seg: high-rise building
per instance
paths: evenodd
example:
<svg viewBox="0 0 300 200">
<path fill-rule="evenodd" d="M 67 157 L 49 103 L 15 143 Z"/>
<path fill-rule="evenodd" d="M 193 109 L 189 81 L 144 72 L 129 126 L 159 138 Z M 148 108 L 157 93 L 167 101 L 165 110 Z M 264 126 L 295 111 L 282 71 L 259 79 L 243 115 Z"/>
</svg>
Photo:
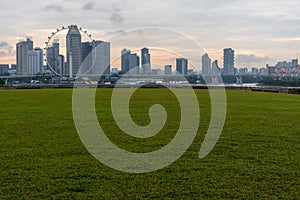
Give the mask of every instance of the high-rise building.
<svg viewBox="0 0 300 200">
<path fill-rule="evenodd" d="M 93 46 L 92 42 L 83 42 L 82 44 L 81 42 L 81 47 L 82 51 L 81 49 L 82 57 L 81 55 L 82 61 L 83 63 L 84 61 L 92 51 Z"/>
<path fill-rule="evenodd" d="M 121 57 L 121 70 L 123 73 L 127 73 L 130 69 L 130 54 L 131 54 L 130 50 L 124 49 L 123 49 L 121 53 L 122 54 Z"/>
<path fill-rule="evenodd" d="M 262 76 L 266 76 L 266 68 L 260 68 L 259 70 L 260 72 L 261 77 Z"/>
<path fill-rule="evenodd" d="M 110 74 L 110 44 L 111 43 L 98 40 L 99 41 L 94 41 L 93 48 L 95 48 L 94 54 L 93 52 L 92 55 L 92 59 L 94 63 L 93 69 L 92 72 L 95 75 L 100 75 L 100 73 L 102 73 L 101 75 L 104 75 L 109 76 Z M 94 56 L 96 57 L 93 57 Z"/>
<path fill-rule="evenodd" d="M 141 57 L 142 73 L 144 75 L 150 75 L 151 73 L 151 55 L 149 53 L 149 49 L 147 48 L 143 48 L 141 51 Z"/>
<path fill-rule="evenodd" d="M 234 75 L 234 50 L 230 48 L 226 48 L 228 49 L 224 49 L 224 74 L 227 75 Z"/>
<path fill-rule="evenodd" d="M 17 70 L 17 74 L 22 75 L 28 75 L 29 73 L 28 69 L 28 65 L 29 51 L 32 51 L 33 49 L 33 42 L 31 39 L 27 38 L 26 41 L 22 41 L 16 44 L 16 52 Z"/>
<path fill-rule="evenodd" d="M 81 43 L 81 59 L 82 57 L 81 64 L 82 68 L 81 69 L 84 73 L 88 72 L 92 73 L 91 70 L 93 69 L 91 69 L 93 62 L 92 54 L 93 46 L 94 44 L 91 42 L 85 42 Z"/>
<path fill-rule="evenodd" d="M 124 49 L 123 49 L 121 53 L 122 53 L 121 60 L 121 70 L 124 74 L 130 72 L 131 75 L 136 75 L 140 74 L 140 57 L 135 53 L 132 54 L 130 50 Z"/>
<path fill-rule="evenodd" d="M 172 75 L 172 65 L 165 65 L 164 68 L 164 75 Z"/>
<path fill-rule="evenodd" d="M 57 73 L 61 73 L 58 68 L 58 64 L 59 50 L 59 44 L 58 42 L 54 42 L 51 47 L 48 47 L 46 51 L 47 57 L 47 66 L 48 68 L 53 70 Z"/>
<path fill-rule="evenodd" d="M 58 58 L 58 69 L 61 75 L 67 75 L 68 73 L 68 71 L 66 71 L 67 69 L 65 65 L 65 57 L 63 55 L 59 55 Z"/>
<path fill-rule="evenodd" d="M 29 50 L 28 65 L 28 74 L 31 75 L 39 74 L 43 72 L 43 52 L 41 48 L 35 48 L 34 50 L 30 51 Z"/>
<path fill-rule="evenodd" d="M 69 25 L 69 30 L 66 37 L 67 58 L 68 64 L 68 68 L 72 67 L 72 75 L 76 75 L 81 65 L 82 61 L 81 55 L 82 57 L 81 48 L 81 35 L 77 25 L 71 25 L 70 27 Z M 70 58 L 72 58 L 72 60 L 70 63 Z M 70 66 L 71 64 L 72 62 L 72 66 Z M 70 71 L 69 69 L 69 73 L 71 73 Z"/>
<path fill-rule="evenodd" d="M 134 54 L 130 54 L 130 74 L 134 75 L 138 75 L 140 71 L 140 67 L 139 66 L 140 60 L 139 55 L 138 57 L 136 53 Z"/>
<path fill-rule="evenodd" d="M 244 67 L 245 68 L 240 68 L 239 71 L 238 75 L 246 75 L 248 72 L 248 68 Z"/>
<path fill-rule="evenodd" d="M 252 75 L 258 75 L 259 71 L 259 69 L 254 67 L 251 69 Z"/>
<path fill-rule="evenodd" d="M 221 71 L 221 70 L 218 64 L 218 60 L 216 60 L 212 62 L 212 75 L 220 75 Z"/>
<path fill-rule="evenodd" d="M 54 71 L 54 58 L 55 60 L 54 55 L 53 47 L 48 47 L 46 50 L 47 66 L 48 69 L 53 69 Z"/>
<path fill-rule="evenodd" d="M 276 72 L 276 66 L 270 66 L 268 63 L 266 66 L 266 75 L 269 76 L 273 76 Z"/>
<path fill-rule="evenodd" d="M 56 72 L 60 73 L 58 69 L 58 58 L 60 54 L 59 51 L 60 46 L 59 48 L 59 44 L 58 42 L 54 42 L 52 45 L 54 53 L 54 70 L 56 70 Z"/>
<path fill-rule="evenodd" d="M 187 75 L 188 69 L 188 60 L 184 58 L 177 58 L 176 61 L 176 69 L 177 73 L 184 75 Z"/>
<path fill-rule="evenodd" d="M 7 64 L 0 64 L 0 75 L 3 75 L 8 74 L 9 70 L 9 65 Z"/>
<path fill-rule="evenodd" d="M 298 57 L 297 59 L 293 59 L 292 62 L 292 67 L 297 67 L 298 65 Z"/>
<path fill-rule="evenodd" d="M 100 75 L 101 72 L 103 75 L 110 75 L 110 44 L 111 43 L 98 40 L 96 41 L 90 42 L 86 42 L 82 43 L 82 67 L 84 71 L 90 74 L 99 75 Z"/>
<path fill-rule="evenodd" d="M 211 60 L 206 52 L 202 57 L 202 75 L 211 75 L 212 70 L 211 67 Z"/>
</svg>

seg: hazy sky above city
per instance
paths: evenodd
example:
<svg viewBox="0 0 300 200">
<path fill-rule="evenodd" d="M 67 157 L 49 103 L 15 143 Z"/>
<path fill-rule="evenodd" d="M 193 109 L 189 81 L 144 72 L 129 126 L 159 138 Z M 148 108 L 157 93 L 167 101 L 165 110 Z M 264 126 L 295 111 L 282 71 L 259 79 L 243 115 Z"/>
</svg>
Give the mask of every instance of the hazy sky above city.
<svg viewBox="0 0 300 200">
<path fill-rule="evenodd" d="M 222 65 L 222 48 L 232 47 L 236 52 L 236 67 L 262 67 L 267 63 L 274 64 L 280 60 L 289 60 L 296 57 L 300 49 L 300 11 L 300 0 L 279 1 L 269 0 L 233 0 L 229 1 L 221 0 L 154 0 L 150 1 L 140 0 L 92 0 L 88 1 L 76 0 L 56 0 L 48 1 L 28 0 L 24 1 L 16 0 L 1 0 L 0 24 L 1 28 L 0 37 L 0 63 L 15 63 L 15 45 L 18 41 L 26 36 L 32 36 L 35 46 L 44 47 L 44 43 L 48 37 L 56 28 L 72 24 L 77 24 L 90 32 L 94 39 L 107 40 L 113 35 L 127 30 L 144 27 L 158 27 L 172 29 L 187 35 L 199 43 L 206 50 L 202 51 L 195 50 L 192 60 L 200 65 L 201 52 L 206 51 L 213 60 L 218 59 Z M 164 32 L 158 34 L 158 40 L 164 40 L 169 38 Z M 112 51 L 118 45 L 112 42 Z M 164 48 L 168 49 L 168 45 L 172 45 L 170 40 Z M 173 40 L 173 46 L 177 42 Z M 149 46 L 155 46 L 155 44 L 149 44 Z M 155 39 L 150 42 L 155 43 Z"/>
</svg>

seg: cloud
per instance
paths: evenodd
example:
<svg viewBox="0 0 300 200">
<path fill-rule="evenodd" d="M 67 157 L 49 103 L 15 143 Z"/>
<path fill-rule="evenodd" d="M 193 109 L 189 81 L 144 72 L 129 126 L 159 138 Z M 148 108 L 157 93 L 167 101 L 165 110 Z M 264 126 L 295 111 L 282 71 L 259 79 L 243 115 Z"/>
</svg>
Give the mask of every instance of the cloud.
<svg viewBox="0 0 300 200">
<path fill-rule="evenodd" d="M 2 51 L 1 51 L 0 52 L 0 57 L 8 56 L 6 54 L 6 52 Z"/>
<path fill-rule="evenodd" d="M 0 42 L 0 48 L 3 47 L 8 46 L 10 45 L 6 42 Z"/>
<path fill-rule="evenodd" d="M 10 45 L 6 42 L 0 42 L 0 57 L 11 56 L 15 54 L 14 49 L 13 51 L 13 46 Z"/>
<path fill-rule="evenodd" d="M 122 23 L 123 23 L 124 19 L 123 18 L 120 14 L 116 13 L 112 14 L 112 16 L 110 17 L 110 21 L 114 23 L 119 23 L 117 24 Z"/>
<path fill-rule="evenodd" d="M 21 37 L 25 35 L 32 35 L 37 45 L 42 46 L 45 39 L 49 33 L 44 34 L 44 35 L 34 30 L 48 29 L 52 30 L 60 26 L 75 23 L 99 33 L 98 38 L 103 37 L 102 32 L 110 34 L 115 32 L 120 29 L 124 30 L 128 30 L 140 27 L 160 27 L 171 28 L 189 35 L 194 38 L 206 48 L 217 49 L 214 58 L 220 60 L 221 52 L 224 46 L 232 47 L 237 50 L 240 49 L 242 54 L 250 54 L 245 56 L 241 55 L 237 60 L 244 65 L 254 65 L 257 60 L 261 60 L 263 65 L 267 59 L 262 56 L 266 55 L 273 56 L 277 61 L 296 54 L 299 50 L 299 43 L 300 13 L 297 8 L 300 6 L 300 0 L 277 1 L 265 0 L 254 0 L 250 1 L 242 0 L 235 0 L 231 1 L 217 0 L 212 1 L 204 0 L 195 1 L 191 0 L 167 0 L 163 1 L 155 0 L 151 1 L 141 0 L 133 0 L 129 1 L 119 0 L 110 1 L 104 0 L 89 0 L 85 1 L 79 0 L 70 0 L 42 1 L 27 0 L 25 4 L 21 4 L 16 0 L 2 0 L 1 9 L 1 16 L 6 19 L 1 21 L 0 25 L 6 29 L 0 35 L 1 40 L 13 44 L 17 42 L 15 38 Z M 251 57 L 251 52 L 255 52 L 261 56 L 252 55 Z M 239 38 L 234 40 L 225 40 L 228 38 Z M 292 46 L 287 46 L 287 43 L 292 44 Z M 55 13 L 51 15 L 48 13 Z"/>
<path fill-rule="evenodd" d="M 62 6 L 55 5 L 53 4 L 54 5 L 49 5 L 44 8 L 47 10 L 51 10 L 55 11 L 60 12 L 64 10 Z"/>
<path fill-rule="evenodd" d="M 95 2 L 89 2 L 85 3 L 82 7 L 82 10 L 93 10 L 95 8 L 94 3 Z"/>
<path fill-rule="evenodd" d="M 106 35 L 110 35 L 108 36 L 115 35 L 127 35 L 129 34 L 125 31 L 123 30 L 119 30 L 117 31 L 109 31 L 104 34 Z"/>
<path fill-rule="evenodd" d="M 236 57 L 236 61 L 239 66 L 241 67 L 241 65 L 248 66 L 254 66 L 260 64 L 265 63 L 265 64 L 275 60 L 267 56 L 263 57 L 253 54 L 238 54 Z"/>
</svg>

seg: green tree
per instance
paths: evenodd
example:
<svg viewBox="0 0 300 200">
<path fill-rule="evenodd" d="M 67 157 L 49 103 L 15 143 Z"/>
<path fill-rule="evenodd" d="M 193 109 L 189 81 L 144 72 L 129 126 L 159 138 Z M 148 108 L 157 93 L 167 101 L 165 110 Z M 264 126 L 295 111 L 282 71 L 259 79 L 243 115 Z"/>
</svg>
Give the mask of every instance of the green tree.
<svg viewBox="0 0 300 200">
<path fill-rule="evenodd" d="M 5 83 L 5 81 L 4 80 L 0 78 L 0 85 L 4 85 Z"/>
</svg>

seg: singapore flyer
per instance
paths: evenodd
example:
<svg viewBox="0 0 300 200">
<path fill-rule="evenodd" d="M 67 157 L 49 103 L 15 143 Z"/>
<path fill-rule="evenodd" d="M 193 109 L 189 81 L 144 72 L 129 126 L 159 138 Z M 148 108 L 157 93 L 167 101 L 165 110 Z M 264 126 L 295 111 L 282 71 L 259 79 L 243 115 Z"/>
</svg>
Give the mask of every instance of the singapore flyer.
<svg viewBox="0 0 300 200">
<path fill-rule="evenodd" d="M 67 26 L 63 26 L 59 28 L 52 32 L 50 36 L 47 37 L 47 41 L 45 42 L 44 55 L 45 61 L 48 69 L 55 75 L 61 77 L 68 77 L 73 78 L 77 72 L 83 60 L 85 60 L 88 53 L 81 52 L 88 48 L 93 48 L 95 45 L 95 41 L 92 37 L 92 35 L 88 33 L 88 31 L 76 25 L 69 25 Z M 77 43 L 82 45 L 76 45 Z"/>
</svg>

